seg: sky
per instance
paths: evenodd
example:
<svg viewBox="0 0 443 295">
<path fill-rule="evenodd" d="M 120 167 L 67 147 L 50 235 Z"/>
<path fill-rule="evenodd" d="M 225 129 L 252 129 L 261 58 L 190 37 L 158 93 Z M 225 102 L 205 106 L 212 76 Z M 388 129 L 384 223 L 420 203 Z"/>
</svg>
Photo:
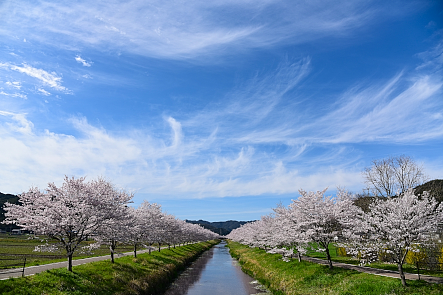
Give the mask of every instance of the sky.
<svg viewBox="0 0 443 295">
<path fill-rule="evenodd" d="M 366 187 L 361 172 L 376 159 L 408 155 L 421 165 L 430 179 L 443 179 L 443 1 L 342 1 L 248 0 L 178 1 L 120 0 L 92 1 L 26 1 L 0 0 L 0 192 L 18 194 L 34 186 L 44 190 L 49 182 L 61 185 L 65 175 L 91 180 L 101 177 L 134 194 L 134 207 L 145 201 L 160 203 L 165 211 L 181 219 L 217 221 L 230 220 L 253 220 L 270 213 L 280 203 L 286 205 L 299 196 L 298 190 L 315 191 L 326 189 L 333 195 L 338 186 L 359 194 Z"/>
</svg>

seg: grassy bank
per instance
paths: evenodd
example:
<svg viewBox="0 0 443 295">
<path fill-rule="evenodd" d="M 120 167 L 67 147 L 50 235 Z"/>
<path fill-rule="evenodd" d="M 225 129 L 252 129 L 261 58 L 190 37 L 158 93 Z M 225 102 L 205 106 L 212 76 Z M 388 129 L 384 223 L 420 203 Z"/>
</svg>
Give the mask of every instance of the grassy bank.
<svg viewBox="0 0 443 295">
<path fill-rule="evenodd" d="M 95 262 L 73 267 L 73 273 L 68 272 L 65 268 L 51 270 L 32 276 L 27 277 L 0 281 L 1 294 L 125 294 L 161 294 L 177 275 L 188 264 L 194 260 L 203 252 L 220 241 L 210 241 L 173 248 L 147 254 L 140 254 L 135 258 L 129 256 L 116 259 L 114 265 L 109 261 Z"/>
<path fill-rule="evenodd" d="M 327 266 L 308 262 L 306 261 L 298 262 L 296 259 L 290 262 L 285 262 L 281 260 L 281 255 L 275 254 L 269 254 L 262 250 L 256 248 L 252 248 L 233 242 L 229 242 L 228 245 L 232 256 L 238 259 L 244 271 L 258 280 L 264 285 L 276 294 L 344 294 L 348 295 L 355 294 L 366 294 L 370 295 L 377 294 L 443 294 L 443 285 L 431 284 L 421 281 L 408 281 L 409 287 L 403 287 L 399 279 L 390 278 L 362 273 L 356 271 L 337 268 L 337 267 L 330 271 Z"/>
</svg>

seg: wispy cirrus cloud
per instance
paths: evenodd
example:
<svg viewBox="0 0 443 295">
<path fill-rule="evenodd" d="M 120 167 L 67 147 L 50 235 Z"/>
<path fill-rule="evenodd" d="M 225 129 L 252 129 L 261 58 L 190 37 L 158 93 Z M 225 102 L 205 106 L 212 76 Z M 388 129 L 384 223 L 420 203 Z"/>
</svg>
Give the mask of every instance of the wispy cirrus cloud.
<svg viewBox="0 0 443 295">
<path fill-rule="evenodd" d="M 26 64 L 21 65 L 23 66 L 10 65 L 10 69 L 27 75 L 31 77 L 35 78 L 39 80 L 45 84 L 59 91 L 67 91 L 67 88 L 61 85 L 62 80 L 63 79 L 54 72 L 50 73 L 42 69 L 35 68 Z"/>
<path fill-rule="evenodd" d="M 61 75 L 54 72 L 49 72 L 43 69 L 31 66 L 26 63 L 19 65 L 12 63 L 0 63 L 0 68 L 5 76 L 10 76 L 19 81 L 14 81 L 12 82 L 8 81 L 4 83 L 5 87 L 5 91 L 0 94 L 11 97 L 18 97 L 27 99 L 29 93 L 38 93 L 47 96 L 52 94 L 42 87 L 48 87 L 55 91 L 67 94 L 73 93 L 61 83 L 63 82 Z M 10 92 L 14 89 L 14 93 Z"/>
<path fill-rule="evenodd" d="M 183 120 L 183 126 L 188 127 L 188 132 L 194 128 L 216 131 L 217 137 L 235 144 L 268 145 L 278 144 L 287 147 L 293 146 L 301 148 L 311 145 L 381 142 L 398 142 L 422 141 L 443 136 L 443 126 L 442 115 L 443 103 L 440 98 L 443 91 L 443 79 L 439 73 L 429 72 L 425 74 L 415 71 L 408 73 L 400 72 L 387 81 L 363 81 L 340 94 L 328 104 L 316 97 L 305 96 L 296 88 L 303 84 L 303 78 L 310 72 L 310 59 L 304 59 L 296 63 L 283 62 L 277 70 L 262 77 L 255 77 L 239 89 L 227 95 L 226 103 L 222 108 L 217 104 Z"/>
<path fill-rule="evenodd" d="M 421 53 L 417 54 L 418 57 L 422 59 L 422 63 L 416 67 L 416 70 L 429 70 L 438 71 L 442 69 L 443 65 L 443 38 L 441 38 L 439 42 L 432 48 L 431 49 Z M 443 30 L 439 31 L 439 36 L 443 36 Z"/>
<path fill-rule="evenodd" d="M 27 99 L 27 96 L 25 94 L 17 93 L 8 93 L 0 90 L 0 95 L 2 95 L 12 97 L 17 97 L 25 99 Z"/>
<path fill-rule="evenodd" d="M 76 47 L 80 44 L 90 46 L 128 52 L 153 57 L 180 59 L 194 58 L 200 55 L 218 55 L 228 47 L 235 51 L 253 48 L 260 48 L 287 43 L 299 44 L 325 37 L 340 37 L 350 34 L 372 22 L 377 22 L 388 16 L 389 3 L 384 4 L 374 1 L 373 5 L 368 5 L 367 1 L 316 1 L 302 2 L 268 0 L 252 2 L 248 0 L 236 1 L 194 1 L 190 2 L 170 1 L 119 1 L 78 1 L 68 6 L 58 1 L 16 2 L 9 3 L 11 13 L 4 17 L 5 26 L 0 30 L 0 34 L 12 36 L 23 35 L 30 39 L 59 46 Z M 395 15 L 390 9 L 389 18 L 414 10 L 415 6 L 409 4 L 395 9 Z M 21 25 L 17 29 L 18 20 Z M 278 18 L 271 17 L 278 14 Z"/>
<path fill-rule="evenodd" d="M 92 64 L 92 62 L 87 62 L 85 59 L 81 58 L 78 54 L 75 58 L 76 61 L 86 67 L 90 67 Z"/>
<path fill-rule="evenodd" d="M 42 94 L 46 96 L 48 96 L 52 94 L 47 91 L 41 88 L 39 88 L 38 91 Z"/>
<path fill-rule="evenodd" d="M 4 83 L 10 87 L 20 90 L 22 86 L 20 82 L 16 81 L 15 82 L 11 82 L 7 81 L 9 82 Z"/>
</svg>

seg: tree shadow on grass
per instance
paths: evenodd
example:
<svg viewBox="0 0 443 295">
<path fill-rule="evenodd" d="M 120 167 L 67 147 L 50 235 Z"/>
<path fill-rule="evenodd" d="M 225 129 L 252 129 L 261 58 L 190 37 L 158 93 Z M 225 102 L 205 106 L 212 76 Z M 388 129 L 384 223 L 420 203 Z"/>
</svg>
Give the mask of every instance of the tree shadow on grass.
<svg viewBox="0 0 443 295">
<path fill-rule="evenodd" d="M 305 285 L 312 286 L 330 286 L 340 282 L 344 280 L 344 278 L 355 275 L 360 273 L 354 270 L 349 270 L 336 267 L 329 269 L 328 266 L 320 265 L 313 273 L 309 275 L 304 277 L 303 281 Z"/>
<path fill-rule="evenodd" d="M 42 273 L 43 276 L 47 276 L 47 280 L 44 280 L 50 284 L 45 284 L 46 290 L 50 293 L 54 292 L 54 288 L 61 292 L 65 292 L 68 294 L 110 294 L 110 286 L 103 281 L 99 275 L 88 276 L 82 273 L 70 272 L 64 269 L 56 269 L 54 270 L 49 270 L 46 274 Z M 48 280 L 53 282 L 48 282 Z"/>
</svg>

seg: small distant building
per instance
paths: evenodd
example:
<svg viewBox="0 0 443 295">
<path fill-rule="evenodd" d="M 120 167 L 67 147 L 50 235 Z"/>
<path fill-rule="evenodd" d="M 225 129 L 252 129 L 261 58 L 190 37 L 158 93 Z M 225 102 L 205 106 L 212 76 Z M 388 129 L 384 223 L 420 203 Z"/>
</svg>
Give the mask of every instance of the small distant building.
<svg viewBox="0 0 443 295">
<path fill-rule="evenodd" d="M 22 230 L 20 229 L 12 229 L 11 234 L 17 235 L 21 235 L 22 234 Z"/>
</svg>

